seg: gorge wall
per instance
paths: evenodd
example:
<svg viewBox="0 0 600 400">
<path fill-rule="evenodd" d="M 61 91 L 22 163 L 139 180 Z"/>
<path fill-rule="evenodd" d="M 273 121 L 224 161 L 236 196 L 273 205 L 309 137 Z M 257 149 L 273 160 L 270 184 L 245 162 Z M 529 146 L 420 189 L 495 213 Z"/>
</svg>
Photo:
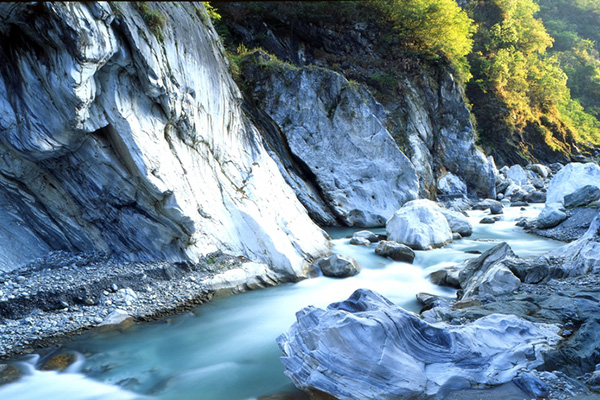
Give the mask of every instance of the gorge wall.
<svg viewBox="0 0 600 400">
<path fill-rule="evenodd" d="M 5 3 L 0 6 L 1 63 L 0 70 L 0 270 L 9 270 L 52 250 L 103 251 L 130 260 L 194 260 L 217 249 L 266 263 L 285 276 L 304 275 L 307 260 L 327 250 L 325 235 L 310 219 L 280 174 L 255 127 L 242 115 L 241 96 L 229 73 L 218 38 L 201 3 L 120 3 L 112 8 L 106 3 Z"/>
</svg>

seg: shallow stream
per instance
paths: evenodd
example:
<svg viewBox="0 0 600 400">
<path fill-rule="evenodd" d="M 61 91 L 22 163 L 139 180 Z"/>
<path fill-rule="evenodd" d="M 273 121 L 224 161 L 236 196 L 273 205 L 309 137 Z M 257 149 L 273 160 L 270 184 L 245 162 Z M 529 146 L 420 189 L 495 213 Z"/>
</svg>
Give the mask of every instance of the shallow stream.
<svg viewBox="0 0 600 400">
<path fill-rule="evenodd" d="M 398 305 L 413 311 L 420 310 L 414 294 L 421 292 L 453 297 L 454 291 L 431 284 L 426 278 L 427 274 L 445 264 L 477 256 L 466 251 L 478 250 L 482 252 L 502 241 L 507 241 L 518 256 L 534 256 L 556 248 L 562 243 L 525 234 L 515 223 L 519 217 L 534 217 L 541 210 L 540 206 L 530 206 L 523 211 L 518 208 L 506 208 L 502 220 L 488 226 L 478 223 L 488 212 L 472 210 L 470 217 L 474 227 L 474 234 L 440 249 L 418 252 L 413 265 L 394 261 L 374 255 L 374 246 L 351 246 L 346 238 L 356 229 L 331 229 L 335 253 L 352 256 L 364 268 L 358 276 L 345 279 L 320 277 L 216 300 L 189 313 L 160 322 L 141 324 L 123 333 L 83 336 L 68 344 L 70 350 L 81 353 L 80 360 L 63 373 L 38 371 L 33 367 L 40 356 L 31 355 L 20 364 L 30 372 L 16 383 L 0 387 L 0 399 L 23 400 L 117 400 L 121 399 L 244 400 L 280 392 L 290 392 L 295 389 L 283 372 L 283 367 L 279 360 L 280 352 L 274 339 L 295 321 L 295 312 L 307 305 L 326 307 L 329 303 L 346 299 L 357 288 L 368 288 L 379 292 Z"/>
</svg>

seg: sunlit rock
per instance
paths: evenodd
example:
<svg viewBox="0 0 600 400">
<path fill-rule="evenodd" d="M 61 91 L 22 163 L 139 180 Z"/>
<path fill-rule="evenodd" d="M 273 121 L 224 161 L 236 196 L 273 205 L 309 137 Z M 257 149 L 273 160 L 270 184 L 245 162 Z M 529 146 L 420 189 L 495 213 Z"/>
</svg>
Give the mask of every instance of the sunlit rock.
<svg viewBox="0 0 600 400">
<path fill-rule="evenodd" d="M 593 185 L 600 188 L 600 167 L 594 163 L 588 163 L 584 164 L 578 163 L 570 163 L 565 166 L 553 176 L 549 183 L 547 193 L 547 203 L 563 202 L 564 197 L 587 185 Z"/>
<path fill-rule="evenodd" d="M 424 250 L 442 246 L 452 241 L 452 232 L 449 226 L 446 218 L 441 212 L 439 206 L 430 200 L 421 199 L 412 201 L 407 203 L 401 208 L 387 221 L 386 228 L 388 239 L 397 242 L 404 244 L 416 250 Z"/>
</svg>

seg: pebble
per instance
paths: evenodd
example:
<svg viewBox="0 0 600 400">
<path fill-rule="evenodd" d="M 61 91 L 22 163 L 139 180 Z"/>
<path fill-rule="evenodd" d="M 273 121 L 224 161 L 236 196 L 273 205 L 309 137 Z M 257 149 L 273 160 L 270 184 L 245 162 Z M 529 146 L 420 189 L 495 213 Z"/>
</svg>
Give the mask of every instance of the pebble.
<svg viewBox="0 0 600 400">
<path fill-rule="evenodd" d="M 4 301 L 5 318 L 0 319 L 0 356 L 9 356 L 28 351 L 29 345 L 44 345 L 48 340 L 70 334 L 85 328 L 97 326 L 116 309 L 115 304 L 120 303 L 127 307 L 127 313 L 137 320 L 153 319 L 212 299 L 212 293 L 202 285 L 209 276 L 215 275 L 208 272 L 204 260 L 189 272 L 166 262 L 119 262 L 104 254 L 96 252 L 74 253 L 55 251 L 19 269 L 0 274 L 0 284 L 3 283 L 0 299 Z M 221 272 L 238 266 L 247 259 L 218 254 L 210 259 L 216 259 Z M 158 280 L 149 276 L 165 276 L 162 272 L 166 266 L 174 276 Z M 21 288 L 15 292 L 13 288 L 17 281 Z M 56 310 L 48 309 L 47 304 L 55 304 Z M 75 304 L 78 297 L 81 303 Z"/>
</svg>

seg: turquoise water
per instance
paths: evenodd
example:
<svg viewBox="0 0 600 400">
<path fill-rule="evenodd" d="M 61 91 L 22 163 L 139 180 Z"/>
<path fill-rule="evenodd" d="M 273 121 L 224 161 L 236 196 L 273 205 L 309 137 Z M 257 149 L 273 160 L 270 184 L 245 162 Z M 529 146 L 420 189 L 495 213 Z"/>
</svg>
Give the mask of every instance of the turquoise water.
<svg viewBox="0 0 600 400">
<path fill-rule="evenodd" d="M 138 325 L 127 332 L 81 337 L 68 344 L 68 349 L 82 354 L 82 361 L 64 373 L 44 372 L 35 369 L 37 358 L 33 356 L 19 364 L 29 372 L 20 382 L 0 387 L 0 399 L 31 400 L 71 400 L 160 399 L 245 400 L 275 393 L 294 391 L 279 360 L 280 352 L 275 339 L 294 322 L 296 311 L 308 305 L 323 307 L 346 298 L 357 288 L 368 288 L 379 292 L 398 305 L 413 311 L 420 310 L 414 294 L 424 292 L 451 297 L 455 294 L 453 290 L 432 285 L 426 278 L 428 273 L 442 266 L 476 256 L 464 252 L 470 250 L 484 251 L 502 241 L 507 241 L 519 256 L 538 255 L 558 247 L 561 243 L 529 235 L 514 225 L 516 219 L 522 216 L 534 217 L 541 210 L 539 206 L 522 211 L 517 208 L 505 209 L 503 220 L 491 225 L 477 224 L 486 212 L 476 210 L 470 214 L 475 230 L 472 236 L 455 242 L 441 249 L 417 252 L 414 264 L 396 262 L 374 255 L 374 246 L 351 246 L 345 237 L 356 230 L 332 230 L 334 252 L 351 256 L 364 268 L 359 275 L 344 280 L 320 277 L 216 300 L 184 315 L 177 316 L 165 321 Z"/>
</svg>

